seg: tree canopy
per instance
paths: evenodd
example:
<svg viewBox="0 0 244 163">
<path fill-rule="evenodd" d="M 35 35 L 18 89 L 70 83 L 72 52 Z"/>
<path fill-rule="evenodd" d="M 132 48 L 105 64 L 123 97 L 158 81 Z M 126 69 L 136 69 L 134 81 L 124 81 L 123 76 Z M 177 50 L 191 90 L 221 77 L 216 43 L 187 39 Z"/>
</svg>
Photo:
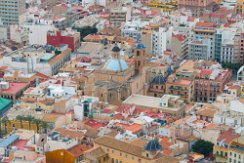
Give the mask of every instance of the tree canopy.
<svg viewBox="0 0 244 163">
<path fill-rule="evenodd" d="M 197 143 L 196 141 L 194 145 L 193 143 L 192 149 L 193 151 L 204 155 L 205 157 L 212 153 L 214 144 L 208 141 L 202 140 L 198 140 Z"/>
<path fill-rule="evenodd" d="M 95 26 L 84 26 L 86 27 L 78 28 L 73 28 L 76 29 L 79 33 L 80 31 L 80 35 L 82 42 L 83 40 L 83 38 L 90 34 L 94 34 L 97 33 L 98 30 L 97 29 Z"/>
</svg>

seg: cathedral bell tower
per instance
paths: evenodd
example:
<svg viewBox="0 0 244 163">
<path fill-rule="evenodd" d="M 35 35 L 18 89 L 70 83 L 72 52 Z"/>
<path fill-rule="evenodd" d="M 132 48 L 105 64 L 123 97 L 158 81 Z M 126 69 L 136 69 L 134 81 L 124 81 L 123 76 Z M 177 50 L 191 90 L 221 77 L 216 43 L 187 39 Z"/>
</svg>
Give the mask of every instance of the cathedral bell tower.
<svg viewBox="0 0 244 163">
<path fill-rule="evenodd" d="M 134 50 L 135 67 L 136 74 L 137 73 L 141 73 L 143 66 L 144 68 L 146 57 L 146 53 L 144 44 L 141 43 L 137 43 Z"/>
</svg>

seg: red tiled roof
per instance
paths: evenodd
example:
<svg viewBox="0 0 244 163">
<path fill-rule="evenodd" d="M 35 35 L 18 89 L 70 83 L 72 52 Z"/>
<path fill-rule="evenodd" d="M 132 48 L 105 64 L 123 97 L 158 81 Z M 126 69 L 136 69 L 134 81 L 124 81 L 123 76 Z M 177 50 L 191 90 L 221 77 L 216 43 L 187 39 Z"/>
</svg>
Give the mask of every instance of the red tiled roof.
<svg viewBox="0 0 244 163">
<path fill-rule="evenodd" d="M 178 39 L 179 41 L 183 41 L 187 38 L 183 35 L 181 34 L 177 34 L 172 37 L 174 37 Z"/>
<path fill-rule="evenodd" d="M 22 90 L 29 85 L 27 84 L 29 83 L 14 82 L 10 82 L 9 85 L 10 83 L 10 87 L 8 89 L 2 90 L 1 89 L 2 93 L 9 94 L 15 94 Z"/>
<path fill-rule="evenodd" d="M 80 156 L 86 151 L 91 148 L 92 147 L 90 147 L 86 145 L 79 144 L 75 146 L 69 149 L 68 148 L 68 152 L 69 152 L 76 158 L 78 158 Z"/>
<path fill-rule="evenodd" d="M 9 157 L 5 157 L 0 161 L 3 163 L 9 163 L 10 161 Z"/>
<path fill-rule="evenodd" d="M 163 137 L 160 142 L 160 143 L 163 148 L 163 154 L 167 156 L 169 156 L 172 152 L 172 150 L 170 148 L 171 145 L 170 140 L 168 137 Z"/>
<path fill-rule="evenodd" d="M 229 22 L 228 22 L 224 24 L 224 27 L 228 27 L 232 24 Z"/>
<path fill-rule="evenodd" d="M 219 142 L 223 141 L 226 145 L 227 144 L 232 143 L 230 142 L 237 138 L 240 137 L 240 134 L 235 133 L 234 129 L 230 128 L 230 129 L 221 133 L 217 140 Z"/>
<path fill-rule="evenodd" d="M 7 70 L 8 66 L 0 66 L 0 71 L 4 71 Z"/>
<path fill-rule="evenodd" d="M 123 119 L 124 118 L 120 112 L 119 114 L 115 114 L 113 118 L 119 120 Z"/>
<path fill-rule="evenodd" d="M 202 69 L 201 71 L 201 75 L 211 75 L 212 74 L 212 70 L 208 69 Z"/>
<path fill-rule="evenodd" d="M 91 119 L 86 122 L 84 123 L 87 125 L 91 127 L 92 128 L 98 129 L 105 126 L 105 124 L 97 122 L 97 121 Z"/>
<path fill-rule="evenodd" d="M 30 147 L 28 147 L 26 146 L 27 142 L 27 140 L 20 140 L 22 139 L 18 140 L 15 142 L 14 142 L 12 146 L 14 146 L 18 148 L 20 150 L 34 150 L 34 148 Z"/>
<path fill-rule="evenodd" d="M 50 77 L 42 73 L 38 72 L 36 74 L 37 78 L 38 77 L 46 79 L 49 79 Z"/>
<path fill-rule="evenodd" d="M 136 124 L 128 125 L 119 123 L 115 123 L 115 126 L 119 126 L 117 127 L 121 126 L 126 130 L 133 132 L 131 133 L 136 133 L 142 130 L 142 125 L 138 124 Z"/>
</svg>

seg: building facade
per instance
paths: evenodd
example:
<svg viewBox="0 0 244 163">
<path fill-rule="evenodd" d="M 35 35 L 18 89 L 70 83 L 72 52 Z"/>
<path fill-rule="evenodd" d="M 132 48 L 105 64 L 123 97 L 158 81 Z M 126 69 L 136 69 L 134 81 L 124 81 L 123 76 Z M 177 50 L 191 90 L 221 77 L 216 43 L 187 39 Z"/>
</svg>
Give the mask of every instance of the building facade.
<svg viewBox="0 0 244 163">
<path fill-rule="evenodd" d="M 58 47 L 62 44 L 67 44 L 69 48 L 73 51 L 77 50 L 80 46 L 80 33 L 78 32 L 73 31 L 69 30 L 64 30 L 66 31 L 49 31 L 47 34 L 47 44 L 50 45 L 55 46 L 53 47 Z"/>
<path fill-rule="evenodd" d="M 242 136 L 238 138 L 231 142 L 230 147 L 229 145 L 228 156 L 228 163 L 234 163 L 232 162 L 240 163 L 244 162 L 244 136 Z"/>
<path fill-rule="evenodd" d="M 210 41 L 210 59 L 214 59 L 215 51 L 215 28 L 216 28 L 215 24 L 211 23 L 204 23 L 200 22 L 196 24 L 193 30 L 194 34 L 194 36 L 193 36 L 195 40 L 202 40 L 206 38 L 208 38 Z"/>
<path fill-rule="evenodd" d="M 25 1 L 21 0 L 0 0 L 0 16 L 1 20 L 4 25 L 18 24 L 22 24 L 25 20 Z"/>
<path fill-rule="evenodd" d="M 242 15 L 244 14 L 244 0 L 237 0 L 236 3 L 236 13 Z"/>
<path fill-rule="evenodd" d="M 202 16 L 208 12 L 208 11 L 211 12 L 216 11 L 218 7 L 214 0 L 192 0 L 194 1 L 190 0 L 178 0 L 178 8 L 185 8 L 191 10 L 193 16 L 196 17 Z"/>
<path fill-rule="evenodd" d="M 210 50 L 211 43 L 209 39 L 207 38 L 202 39 L 204 40 L 194 40 L 190 42 L 189 41 L 188 47 L 189 45 L 188 50 L 189 50 L 188 53 L 188 57 L 189 59 L 198 60 L 206 60 L 210 59 L 210 54 L 211 48 Z"/>
</svg>

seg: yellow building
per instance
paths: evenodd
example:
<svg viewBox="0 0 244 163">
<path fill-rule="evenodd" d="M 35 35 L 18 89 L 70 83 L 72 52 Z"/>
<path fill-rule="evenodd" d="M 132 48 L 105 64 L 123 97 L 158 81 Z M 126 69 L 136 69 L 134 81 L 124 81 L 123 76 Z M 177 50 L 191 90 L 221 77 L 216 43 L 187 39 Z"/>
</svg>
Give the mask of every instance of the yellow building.
<svg viewBox="0 0 244 163">
<path fill-rule="evenodd" d="M 229 155 L 228 156 L 229 150 L 230 145 L 231 147 L 231 142 L 236 139 L 241 135 L 237 134 L 236 134 L 234 130 L 230 128 L 230 129 L 221 133 L 217 140 L 217 142 L 215 146 L 214 147 L 215 162 L 218 163 L 227 163 Z M 236 163 L 238 163 L 237 161 Z"/>
<path fill-rule="evenodd" d="M 11 133 L 11 132 L 19 129 L 32 130 L 36 132 L 39 132 L 41 129 L 41 125 L 39 125 L 35 123 L 31 122 L 30 124 L 28 121 L 12 120 L 3 120 L 2 118 L 1 126 L 2 132 L 7 133 L 7 134 Z"/>
<path fill-rule="evenodd" d="M 45 155 L 46 155 L 46 159 L 47 163 L 77 163 L 83 160 L 83 156 L 84 152 L 85 151 L 91 148 L 91 147 L 84 145 L 79 144 L 67 150 L 63 149 L 56 150 L 47 152 Z"/>
<path fill-rule="evenodd" d="M 244 136 L 242 136 L 238 138 L 231 142 L 228 153 L 228 162 L 231 163 L 235 163 L 233 162 L 239 163 L 243 163 L 244 161 Z"/>
<path fill-rule="evenodd" d="M 242 14 L 240 15 L 244 14 L 244 0 L 237 0 L 236 7 L 236 13 L 238 14 Z"/>
<path fill-rule="evenodd" d="M 169 3 L 162 3 L 161 0 L 154 0 L 148 3 L 148 5 L 149 7 L 159 9 L 165 12 L 170 12 L 176 9 L 177 8 L 177 4 L 176 0 L 173 0 Z"/>
<path fill-rule="evenodd" d="M 217 4 L 221 4 L 223 0 L 214 0 Z"/>
<path fill-rule="evenodd" d="M 84 155 L 85 161 L 88 163 L 96 162 L 107 163 L 158 163 L 160 162 L 165 163 L 163 162 L 177 163 L 179 160 L 175 158 L 171 157 L 165 156 L 161 153 L 162 148 L 160 144 L 157 139 L 154 139 L 148 142 L 145 146 L 145 147 L 138 145 L 136 145 L 127 141 L 126 142 L 124 141 L 118 140 L 112 137 L 106 136 L 99 138 L 95 140 L 95 144 L 93 149 L 86 151 Z"/>
</svg>

